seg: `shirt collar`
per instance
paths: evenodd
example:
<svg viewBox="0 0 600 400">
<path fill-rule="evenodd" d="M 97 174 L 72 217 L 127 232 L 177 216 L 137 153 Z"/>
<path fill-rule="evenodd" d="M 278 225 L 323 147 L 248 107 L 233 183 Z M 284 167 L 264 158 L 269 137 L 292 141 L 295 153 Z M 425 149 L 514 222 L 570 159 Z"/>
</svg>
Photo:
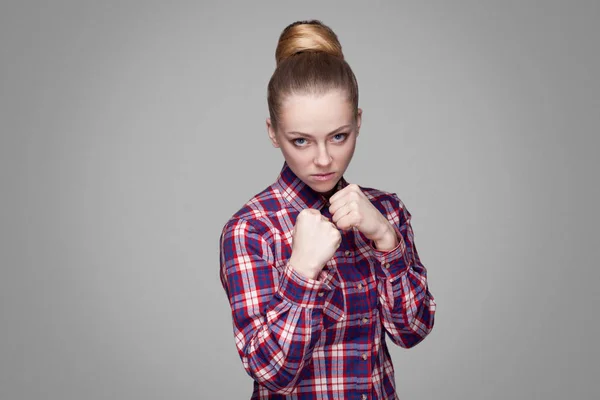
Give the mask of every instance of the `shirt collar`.
<svg viewBox="0 0 600 400">
<path fill-rule="evenodd" d="M 315 191 L 298 177 L 290 168 L 286 162 L 284 162 L 282 169 L 274 185 L 275 188 L 279 190 L 281 194 L 293 207 L 299 211 L 308 208 L 320 209 L 329 205 L 328 199 L 320 193 Z M 348 183 L 343 176 L 337 182 L 334 193 L 346 187 Z"/>
</svg>

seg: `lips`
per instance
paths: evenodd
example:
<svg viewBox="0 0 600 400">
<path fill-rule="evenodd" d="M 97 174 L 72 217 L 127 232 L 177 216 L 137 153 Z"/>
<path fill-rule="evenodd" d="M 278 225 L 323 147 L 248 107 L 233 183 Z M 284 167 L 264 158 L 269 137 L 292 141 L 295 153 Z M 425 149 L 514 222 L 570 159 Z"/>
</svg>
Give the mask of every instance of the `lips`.
<svg viewBox="0 0 600 400">
<path fill-rule="evenodd" d="M 322 174 L 316 174 L 312 175 L 312 178 L 314 181 L 323 182 L 331 181 L 333 179 L 333 175 L 335 175 L 336 174 L 332 172 L 324 175 Z"/>
<path fill-rule="evenodd" d="M 313 174 L 313 176 L 320 176 L 322 177 L 327 176 L 333 174 L 333 172 L 329 172 L 331 173 L 319 174 Z"/>
</svg>

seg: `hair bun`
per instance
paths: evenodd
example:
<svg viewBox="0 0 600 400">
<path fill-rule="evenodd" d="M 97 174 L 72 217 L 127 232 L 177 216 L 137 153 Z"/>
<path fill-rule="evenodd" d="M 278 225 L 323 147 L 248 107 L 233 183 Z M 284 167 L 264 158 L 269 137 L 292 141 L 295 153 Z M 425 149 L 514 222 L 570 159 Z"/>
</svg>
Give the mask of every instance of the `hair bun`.
<svg viewBox="0 0 600 400">
<path fill-rule="evenodd" d="M 308 20 L 306 21 L 297 21 L 287 26 L 283 31 L 280 36 L 275 55 L 277 66 L 285 59 L 299 53 L 308 52 L 323 52 L 342 59 L 344 58 L 341 45 L 335 33 L 327 26 L 318 20 Z"/>
</svg>

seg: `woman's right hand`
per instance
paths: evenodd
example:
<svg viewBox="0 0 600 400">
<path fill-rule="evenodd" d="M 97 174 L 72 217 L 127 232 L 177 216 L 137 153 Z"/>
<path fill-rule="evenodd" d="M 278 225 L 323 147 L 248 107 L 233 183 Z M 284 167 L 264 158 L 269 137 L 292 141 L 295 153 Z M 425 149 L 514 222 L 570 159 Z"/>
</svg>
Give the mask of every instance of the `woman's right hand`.
<svg viewBox="0 0 600 400">
<path fill-rule="evenodd" d="M 307 277 L 315 279 L 328 261 L 332 258 L 341 243 L 341 235 L 337 227 L 317 210 L 308 208 L 301 211 L 296 220 L 292 235 L 292 254 L 290 258 L 290 264 L 297 271 Z"/>
</svg>

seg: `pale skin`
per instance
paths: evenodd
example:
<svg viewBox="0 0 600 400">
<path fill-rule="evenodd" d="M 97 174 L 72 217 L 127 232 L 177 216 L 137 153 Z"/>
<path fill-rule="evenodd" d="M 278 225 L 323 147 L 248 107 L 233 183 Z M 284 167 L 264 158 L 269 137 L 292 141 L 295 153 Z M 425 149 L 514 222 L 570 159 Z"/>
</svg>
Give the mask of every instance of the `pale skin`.
<svg viewBox="0 0 600 400">
<path fill-rule="evenodd" d="M 373 242 L 377 250 L 388 251 L 398 246 L 398 238 L 392 225 L 369 200 L 356 184 L 350 184 L 345 188 L 331 195 L 337 183 L 344 173 L 352 158 L 360 128 L 362 116 L 362 109 L 358 109 L 356 118 L 345 93 L 338 90 L 332 90 L 320 96 L 309 94 L 293 94 L 286 97 L 282 106 L 279 124 L 275 128 L 268 117 L 266 122 L 268 134 L 274 147 L 280 148 L 289 167 L 300 179 L 314 190 L 329 198 L 329 210 L 332 215 L 331 222 L 314 209 L 305 209 L 298 215 L 293 233 L 291 264 L 294 269 L 308 278 L 316 279 L 326 262 L 332 258 L 341 242 L 340 230 L 357 229 Z M 332 177 L 325 181 L 316 179 L 315 174 L 333 173 Z"/>
</svg>

